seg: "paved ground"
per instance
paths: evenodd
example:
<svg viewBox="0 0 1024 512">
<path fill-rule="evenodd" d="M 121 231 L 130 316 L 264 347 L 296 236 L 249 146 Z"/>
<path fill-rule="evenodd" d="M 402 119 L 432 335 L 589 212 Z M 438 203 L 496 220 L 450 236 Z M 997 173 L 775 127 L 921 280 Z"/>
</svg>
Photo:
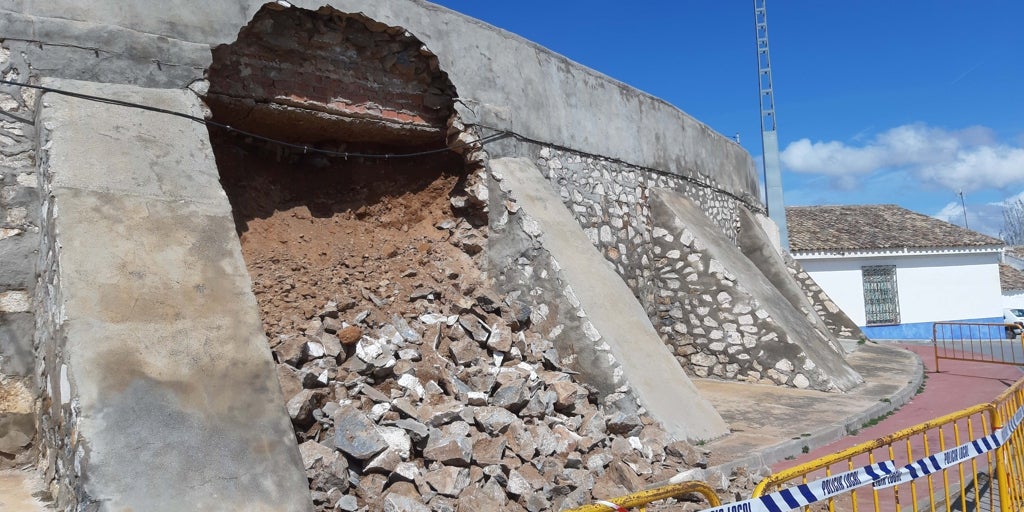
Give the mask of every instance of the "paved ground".
<svg viewBox="0 0 1024 512">
<path fill-rule="evenodd" d="M 971 406 L 989 402 L 1024 374 L 1017 366 L 944 360 L 940 362 L 940 372 L 935 371 L 934 353 L 930 343 L 906 344 L 869 342 L 850 347 L 855 350 L 848 358 L 853 367 L 865 377 L 867 383 L 845 394 L 830 393 L 704 380 L 696 380 L 697 386 L 729 423 L 733 434 L 705 445 L 712 453 L 710 463 L 726 474 L 735 466 L 768 466 L 775 472 Z M 973 474 L 946 476 L 953 503 L 960 506 L 959 493 L 963 491 L 967 507 L 991 507 L 988 483 L 989 462 L 979 458 L 977 466 L 982 502 L 974 502 Z M 884 509 L 899 510 L 913 502 L 927 502 L 930 486 L 924 481 L 912 489 L 906 484 L 874 495 Z M 879 460 L 893 458 L 901 465 L 924 454 L 921 437 L 910 442 L 898 444 L 895 453 L 879 451 L 874 454 Z M 859 492 L 836 503 L 836 510 L 872 509 L 872 492 Z M 946 448 L 966 441 L 969 435 L 961 425 L 963 439 L 956 442 L 954 429 L 930 430 L 927 436 L 934 448 L 944 441 Z M 864 455 L 853 462 L 857 467 L 872 462 Z M 941 487 L 936 487 L 935 503 L 944 503 Z"/>
<path fill-rule="evenodd" d="M 989 402 L 1013 383 L 1024 375 L 1017 366 L 944 360 L 940 361 L 940 372 L 935 372 L 935 361 L 931 344 L 908 345 L 898 345 L 919 355 L 925 366 L 925 384 L 923 392 L 913 397 L 910 401 L 891 416 L 868 428 L 861 429 L 857 435 L 847 437 L 812 450 L 807 454 L 773 464 L 773 469 L 779 470 L 876 438 L 973 405 Z"/>
<path fill-rule="evenodd" d="M 855 347 L 856 351 L 847 360 L 866 379 L 866 383 L 846 393 L 833 393 L 702 379 L 695 380 L 695 384 L 728 422 L 732 433 L 726 437 L 709 443 L 705 446 L 712 452 L 710 463 L 727 471 L 736 466 L 770 466 L 787 458 L 800 456 L 804 451 L 826 446 L 847 437 L 848 432 L 910 400 L 919 387 L 922 379 L 922 365 L 917 355 L 893 345 L 869 342 Z"/>
</svg>

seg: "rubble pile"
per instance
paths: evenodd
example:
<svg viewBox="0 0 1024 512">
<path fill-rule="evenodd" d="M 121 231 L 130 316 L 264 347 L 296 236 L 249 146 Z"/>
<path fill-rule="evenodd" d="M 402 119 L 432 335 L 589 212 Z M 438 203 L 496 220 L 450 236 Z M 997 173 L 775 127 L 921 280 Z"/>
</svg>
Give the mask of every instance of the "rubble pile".
<svg viewBox="0 0 1024 512">
<path fill-rule="evenodd" d="M 296 185 L 303 173 L 287 177 L 250 172 L 271 163 L 245 159 L 245 172 L 224 178 L 242 233 L 243 247 L 314 500 L 318 510 L 452 510 L 557 510 L 636 491 L 688 468 L 705 466 L 707 454 L 683 441 L 674 441 L 623 393 L 601 397 L 566 368 L 552 343 L 531 327 L 535 313 L 515 295 L 495 292 L 478 263 L 487 240 L 480 173 L 463 178 L 446 172 L 413 174 L 375 167 L 375 182 L 352 179 L 352 171 L 335 181 L 319 173 L 316 184 Z M 300 189 L 313 196 L 297 202 L 295 192 Z"/>
</svg>

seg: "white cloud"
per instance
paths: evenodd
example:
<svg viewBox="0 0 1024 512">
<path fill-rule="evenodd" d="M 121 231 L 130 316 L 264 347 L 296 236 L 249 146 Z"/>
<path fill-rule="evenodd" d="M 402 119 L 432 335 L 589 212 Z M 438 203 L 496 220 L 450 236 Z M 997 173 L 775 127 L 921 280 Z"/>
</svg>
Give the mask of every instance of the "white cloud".
<svg viewBox="0 0 1024 512">
<path fill-rule="evenodd" d="M 805 138 L 789 144 L 781 153 L 782 164 L 788 171 L 825 175 L 836 179 L 836 186 L 847 189 L 856 184 L 860 177 L 877 171 L 898 170 L 908 172 L 923 182 L 936 184 L 952 190 L 974 191 L 984 188 L 1001 188 L 1024 183 L 1024 147 L 1010 145 L 996 141 L 991 129 L 975 125 L 956 132 L 917 123 L 896 127 L 878 134 L 863 144 L 850 145 L 840 141 L 812 141 Z"/>
<path fill-rule="evenodd" d="M 968 223 L 970 229 L 998 238 L 1004 227 L 1004 218 L 1003 214 L 1005 207 L 1019 200 L 1024 200 L 1024 190 L 1001 201 L 976 203 L 967 202 L 966 206 Z M 960 226 L 964 226 L 964 214 L 963 207 L 959 201 L 951 201 L 932 216 L 934 217 Z"/>
<path fill-rule="evenodd" d="M 1002 226 L 1002 206 L 995 203 L 987 203 L 973 204 L 969 203 L 966 205 L 968 226 L 971 230 L 986 234 L 998 238 Z M 960 226 L 964 226 L 964 213 L 962 205 L 958 200 L 949 203 L 932 217 Z"/>
</svg>

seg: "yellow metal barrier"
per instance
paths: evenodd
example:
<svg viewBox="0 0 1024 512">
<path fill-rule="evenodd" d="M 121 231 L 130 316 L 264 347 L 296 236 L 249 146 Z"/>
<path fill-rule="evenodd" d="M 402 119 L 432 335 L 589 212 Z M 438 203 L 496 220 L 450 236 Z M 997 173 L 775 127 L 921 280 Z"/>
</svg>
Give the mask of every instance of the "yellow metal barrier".
<svg viewBox="0 0 1024 512">
<path fill-rule="evenodd" d="M 607 501 L 627 510 L 639 507 L 640 512 L 646 511 L 646 506 L 653 502 L 670 498 L 675 498 L 690 494 L 700 494 L 707 500 L 710 507 L 720 506 L 721 502 L 713 490 L 705 482 L 691 481 L 676 484 L 672 484 L 638 492 L 617 498 L 607 500 Z M 615 510 L 606 505 L 596 503 L 583 506 L 566 512 L 607 512 Z"/>
<path fill-rule="evenodd" d="M 1002 511 L 1018 511 L 1024 508 L 1024 427 L 1019 427 L 1010 436 L 1000 448 L 996 450 L 996 459 L 999 466 L 997 476 L 999 484 L 997 489 Z M 1024 403 L 1024 379 L 1021 379 L 997 397 L 991 404 L 995 411 L 1000 426 L 1008 423 L 1015 413 Z"/>
<path fill-rule="evenodd" d="M 935 471 L 922 477 L 879 489 L 869 485 L 850 490 L 804 507 L 804 511 L 857 512 L 862 510 L 911 512 L 941 510 L 1018 512 L 1024 510 L 1024 425 L 1020 425 L 999 444 L 993 443 L 979 456 L 962 459 L 952 456 Z M 989 403 L 976 405 L 837 452 L 771 475 L 758 484 L 753 493 L 754 498 L 889 460 L 899 469 L 929 456 L 935 459 L 960 451 L 951 449 L 985 437 L 1011 424 L 1014 416 L 1024 405 L 1024 377 Z M 937 370 L 939 358 L 1020 365 L 1024 367 L 1024 334 L 1020 334 L 1020 347 L 1017 341 L 1008 342 L 992 333 L 1005 329 L 1005 324 L 937 323 L 933 328 Z M 700 482 L 688 482 L 644 491 L 607 501 L 623 508 L 641 507 L 658 500 L 694 493 L 703 494 L 713 508 L 720 504 L 711 488 Z M 591 504 L 569 512 L 606 512 L 614 509 L 604 504 Z"/>
<path fill-rule="evenodd" d="M 1024 366 L 1024 332 L 1018 335 L 1013 334 L 1014 324 L 988 323 L 938 322 L 933 324 L 933 343 L 935 355 L 935 370 L 939 371 L 939 359 L 984 362 Z"/>
<path fill-rule="evenodd" d="M 898 468 L 919 459 L 991 433 L 995 409 L 989 404 L 982 404 L 925 422 L 774 474 L 761 481 L 755 488 L 752 497 L 758 497 L 783 488 L 815 480 L 886 460 L 893 460 Z M 961 510 L 966 510 L 969 495 L 978 496 L 988 494 L 990 508 L 994 501 L 986 490 L 994 464 L 995 458 L 990 452 L 988 457 L 975 458 L 924 478 L 881 490 L 876 490 L 869 486 L 836 496 L 824 502 L 814 504 L 814 510 L 819 510 L 826 506 L 829 511 L 857 511 L 862 510 L 897 511 L 907 507 L 915 512 L 919 510 L 948 510 L 959 501 Z"/>
</svg>

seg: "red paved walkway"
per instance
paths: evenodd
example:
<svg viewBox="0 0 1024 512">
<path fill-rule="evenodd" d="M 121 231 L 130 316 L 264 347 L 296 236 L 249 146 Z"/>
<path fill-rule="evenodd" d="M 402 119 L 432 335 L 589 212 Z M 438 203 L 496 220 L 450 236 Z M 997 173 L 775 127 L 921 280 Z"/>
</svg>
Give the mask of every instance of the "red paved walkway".
<svg viewBox="0 0 1024 512">
<path fill-rule="evenodd" d="M 941 372 L 934 372 L 935 362 L 932 345 L 904 345 L 900 346 L 914 352 L 920 356 L 925 366 L 925 389 L 891 416 L 872 427 L 863 429 L 856 436 L 850 436 L 830 445 L 816 449 L 796 459 L 779 462 L 773 466 L 773 471 L 778 471 L 893 432 L 974 405 L 989 402 L 1010 385 L 1024 375 L 1018 367 L 1006 365 L 945 360 L 940 361 Z"/>
</svg>

